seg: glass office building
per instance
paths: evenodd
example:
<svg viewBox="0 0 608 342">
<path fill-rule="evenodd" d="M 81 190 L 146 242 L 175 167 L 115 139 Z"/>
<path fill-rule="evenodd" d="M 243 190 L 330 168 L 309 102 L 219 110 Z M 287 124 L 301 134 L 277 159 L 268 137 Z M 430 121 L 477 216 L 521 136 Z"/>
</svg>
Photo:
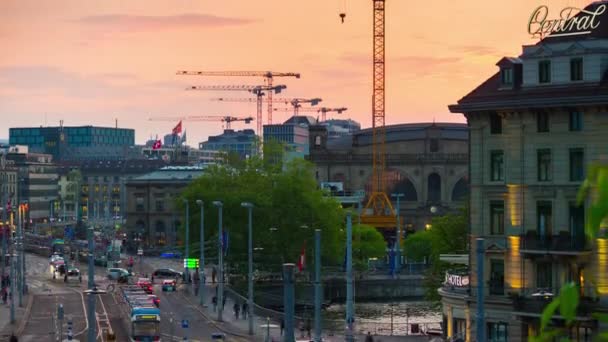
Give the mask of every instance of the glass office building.
<svg viewBox="0 0 608 342">
<path fill-rule="evenodd" d="M 12 145 L 28 145 L 30 152 L 51 154 L 56 160 L 75 159 L 102 158 L 108 155 L 120 154 L 121 150 L 135 145 L 135 131 L 131 129 L 88 126 L 72 127 L 41 127 L 9 128 L 9 143 Z"/>
</svg>

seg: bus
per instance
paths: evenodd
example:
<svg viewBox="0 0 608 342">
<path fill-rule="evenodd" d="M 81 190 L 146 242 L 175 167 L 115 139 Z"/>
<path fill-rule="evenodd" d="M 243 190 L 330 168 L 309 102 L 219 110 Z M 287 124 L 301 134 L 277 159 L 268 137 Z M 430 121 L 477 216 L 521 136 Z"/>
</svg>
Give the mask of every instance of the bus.
<svg viewBox="0 0 608 342">
<path fill-rule="evenodd" d="M 123 317 L 127 323 L 130 341 L 134 342 L 139 341 L 160 341 L 160 310 L 142 289 L 138 286 L 122 286 L 119 291 L 120 295 L 117 299 L 119 303 Z"/>
</svg>

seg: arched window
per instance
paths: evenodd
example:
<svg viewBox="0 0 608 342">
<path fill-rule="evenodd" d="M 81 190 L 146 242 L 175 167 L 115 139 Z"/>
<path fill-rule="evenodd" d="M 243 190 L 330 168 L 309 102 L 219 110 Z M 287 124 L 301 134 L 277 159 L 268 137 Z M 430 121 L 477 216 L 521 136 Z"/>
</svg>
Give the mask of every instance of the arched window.
<svg viewBox="0 0 608 342">
<path fill-rule="evenodd" d="M 452 201 L 456 202 L 457 201 L 464 201 L 468 195 L 469 193 L 469 186 L 467 181 L 465 177 L 463 177 L 456 183 L 453 189 L 452 194 Z"/>
<path fill-rule="evenodd" d="M 413 184 L 409 179 L 404 177 L 398 182 L 395 185 L 391 192 L 392 193 L 401 193 L 405 196 L 400 200 L 405 201 L 417 201 L 417 193 L 415 188 Z"/>
<path fill-rule="evenodd" d="M 436 173 L 433 173 L 428 176 L 427 192 L 428 192 L 427 198 L 428 202 L 440 202 L 441 200 L 441 180 L 440 176 Z"/>
</svg>

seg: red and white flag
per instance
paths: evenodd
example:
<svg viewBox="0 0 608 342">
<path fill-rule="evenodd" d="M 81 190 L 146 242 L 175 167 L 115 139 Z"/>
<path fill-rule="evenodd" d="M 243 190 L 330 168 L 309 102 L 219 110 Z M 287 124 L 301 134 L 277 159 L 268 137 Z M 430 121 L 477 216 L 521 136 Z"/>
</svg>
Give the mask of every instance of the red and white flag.
<svg viewBox="0 0 608 342">
<path fill-rule="evenodd" d="M 161 140 L 156 140 L 153 145 L 152 148 L 154 150 L 160 149 L 162 146 Z"/>
<path fill-rule="evenodd" d="M 182 131 L 182 122 L 180 119 L 180 122 L 173 128 L 172 133 L 174 135 L 180 134 Z"/>
<path fill-rule="evenodd" d="M 306 257 L 305 259 L 306 248 L 306 244 L 305 242 L 302 248 L 298 261 L 297 265 L 299 272 L 302 272 L 305 267 Z"/>
</svg>

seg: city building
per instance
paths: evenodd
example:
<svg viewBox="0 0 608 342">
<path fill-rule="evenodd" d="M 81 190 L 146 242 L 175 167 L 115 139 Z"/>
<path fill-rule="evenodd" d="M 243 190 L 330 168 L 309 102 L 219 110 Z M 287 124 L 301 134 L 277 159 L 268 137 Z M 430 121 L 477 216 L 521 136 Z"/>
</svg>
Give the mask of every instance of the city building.
<svg viewBox="0 0 608 342">
<path fill-rule="evenodd" d="M 79 183 L 80 195 L 76 201 L 80 207 L 80 217 L 87 219 L 94 219 L 120 217 L 124 217 L 126 210 L 126 183 L 136 177 L 161 168 L 167 165 L 163 160 L 152 160 L 139 159 L 135 160 L 108 160 L 73 162 L 62 162 L 59 167 L 59 172 L 62 176 L 59 182 L 62 196 L 59 198 L 66 201 L 66 217 L 76 217 L 75 212 L 69 212 L 69 208 L 76 204 L 73 199 L 69 199 L 69 186 L 75 181 Z M 56 206 L 58 211 L 64 209 L 63 204 L 59 201 Z M 58 217 L 64 216 L 63 212 L 58 212 Z M 73 177 L 76 170 L 78 177 Z"/>
<path fill-rule="evenodd" d="M 48 221 L 54 214 L 53 212 L 58 193 L 58 178 L 57 167 L 50 154 L 30 153 L 27 146 L 17 146 L 9 148 L 6 159 L 12 161 L 17 169 L 17 181 L 18 185 L 14 203 L 24 202 L 27 201 L 29 209 L 26 215 L 26 222 L 30 222 L 35 223 Z M 13 206 L 13 210 L 16 210 L 16 206 Z"/>
<path fill-rule="evenodd" d="M 331 139 L 350 135 L 362 129 L 359 123 L 353 120 L 349 119 L 330 119 L 320 123 L 322 125 L 326 126 L 328 131 L 328 138 Z"/>
<path fill-rule="evenodd" d="M 400 200 L 400 214 L 406 229 L 410 231 L 425 229 L 434 215 L 443 215 L 463 207 L 468 194 L 468 129 L 466 125 L 454 123 L 417 123 L 386 126 L 386 171 L 388 194 L 400 193 L 404 195 Z M 360 202 L 363 207 L 366 203 L 365 195 L 371 192 L 372 173 L 372 129 L 364 129 L 347 136 L 329 139 L 327 127 L 321 125 L 309 126 L 310 134 L 310 154 L 308 158 L 315 166 L 315 177 L 321 186 L 333 188 L 333 194 L 344 203 Z M 354 201 L 355 193 L 364 194 Z M 393 204 L 397 209 L 396 199 Z"/>
<path fill-rule="evenodd" d="M 445 285 L 438 291 L 442 297 L 445 331 L 448 336 L 465 336 L 465 341 L 473 341 L 478 332 L 484 335 L 483 341 L 524 341 L 539 331 L 541 311 L 559 292 L 560 287 L 570 281 L 580 286 L 581 297 L 574 322 L 568 331 L 571 341 L 590 341 L 601 331 L 606 331 L 608 327 L 594 318 L 592 312 L 608 312 L 608 242 L 606 235 L 591 239 L 585 238 L 586 205 L 577 205 L 577 194 L 590 164 L 601 160 L 608 155 L 608 36 L 608 2 L 594 2 L 564 24 L 541 27 L 559 28 L 558 32 L 544 32 L 543 38 L 535 44 L 524 46 L 520 57 L 505 57 L 497 62 L 497 72 L 449 108 L 451 112 L 465 114 L 470 128 L 470 270 L 466 272 L 448 272 Z M 479 287 L 483 283 L 483 320 L 475 316 L 480 304 L 477 299 Z M 478 254 L 483 255 L 484 271 L 480 280 L 477 275 Z M 565 328 L 565 318 L 556 313 L 551 324 Z M 531 34 L 540 27 L 534 14 L 530 20 Z M 484 238 L 483 250 L 478 250 L 475 243 L 478 238 Z M 594 26 L 572 25 L 571 22 L 592 22 Z M 561 8 L 551 8 L 550 12 L 557 18 Z M 486 333 L 477 329 L 478 321 Z"/>
<path fill-rule="evenodd" d="M 169 164 L 175 165 L 176 164 L 190 165 L 207 164 L 213 164 L 221 162 L 223 158 L 224 152 L 217 150 L 203 150 L 192 148 L 189 146 L 175 146 L 171 147 L 163 147 L 155 149 L 151 147 L 142 147 L 141 152 L 145 159 L 153 159 L 162 160 Z"/>
<path fill-rule="evenodd" d="M 145 247 L 175 246 L 178 242 L 177 230 L 180 226 L 185 214 L 174 205 L 183 189 L 195 179 L 203 174 L 204 167 L 186 166 L 169 166 L 132 179 L 126 182 L 127 192 L 127 206 L 126 227 L 129 241 L 133 242 L 136 238 L 140 238 Z"/>
<path fill-rule="evenodd" d="M 295 158 L 304 158 L 309 152 L 309 139 L 308 126 L 292 124 L 272 124 L 272 125 L 263 125 L 264 137 L 264 142 L 274 141 L 283 144 L 285 148 L 285 162 Z"/>
<path fill-rule="evenodd" d="M 0 204 L 0 210 L 5 210 L 3 209 L 6 205 L 7 211 L 11 210 L 12 204 L 16 203 L 16 196 L 18 189 L 18 170 L 13 160 L 7 160 L 6 156 L 3 152 L 0 156 Z M 8 212 L 7 217 L 8 219 Z"/>
<path fill-rule="evenodd" d="M 128 153 L 129 147 L 134 146 L 135 140 L 135 133 L 133 129 L 88 126 L 66 127 L 62 126 L 42 127 L 9 128 L 9 141 L 11 145 L 23 145 L 28 146 L 30 152 L 48 154 L 52 155 L 55 161 L 74 160 L 110 160 L 125 159 Z"/>
<path fill-rule="evenodd" d="M 247 129 L 236 131 L 232 129 L 225 129 L 222 135 L 214 136 L 210 136 L 206 142 L 199 143 L 199 149 L 207 151 L 211 150 L 230 153 L 236 153 L 243 159 L 253 155 L 257 154 L 256 145 L 258 139 L 253 129 Z"/>
</svg>

